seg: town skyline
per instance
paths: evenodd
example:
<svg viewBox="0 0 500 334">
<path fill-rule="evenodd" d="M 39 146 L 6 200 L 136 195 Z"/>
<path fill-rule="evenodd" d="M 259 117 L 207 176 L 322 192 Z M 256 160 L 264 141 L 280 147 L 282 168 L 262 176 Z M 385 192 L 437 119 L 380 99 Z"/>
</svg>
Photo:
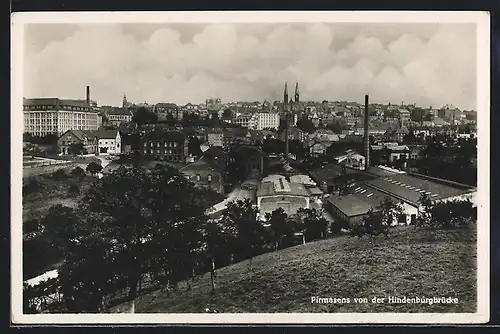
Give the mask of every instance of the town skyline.
<svg viewBox="0 0 500 334">
<path fill-rule="evenodd" d="M 207 98 L 220 97 L 224 102 L 245 101 L 281 100 L 285 81 L 291 88 L 299 81 L 301 100 L 316 101 L 348 101 L 361 103 L 365 94 L 370 94 L 373 103 L 409 104 L 437 108 L 450 104 L 464 110 L 476 109 L 476 34 L 474 24 L 420 24 L 312 23 L 308 24 L 108 24 L 92 25 L 44 24 L 28 25 L 25 34 L 25 57 L 24 96 L 28 98 L 48 97 L 71 98 L 84 98 L 85 94 L 81 87 L 92 86 L 92 99 L 103 105 L 120 105 L 125 93 L 129 101 L 144 102 L 203 103 Z"/>
</svg>

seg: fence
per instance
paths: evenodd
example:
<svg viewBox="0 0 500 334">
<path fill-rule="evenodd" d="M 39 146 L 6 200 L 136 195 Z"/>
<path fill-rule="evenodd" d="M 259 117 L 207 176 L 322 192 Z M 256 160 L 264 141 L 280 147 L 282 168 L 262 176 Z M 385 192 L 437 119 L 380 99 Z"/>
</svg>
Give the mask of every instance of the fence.
<svg viewBox="0 0 500 334">
<path fill-rule="evenodd" d="M 52 161 L 43 161 L 30 163 L 25 161 L 23 161 L 23 168 L 33 168 L 49 166 L 57 165 L 70 164 L 74 162 L 72 161 L 58 160 L 54 160 Z"/>
</svg>

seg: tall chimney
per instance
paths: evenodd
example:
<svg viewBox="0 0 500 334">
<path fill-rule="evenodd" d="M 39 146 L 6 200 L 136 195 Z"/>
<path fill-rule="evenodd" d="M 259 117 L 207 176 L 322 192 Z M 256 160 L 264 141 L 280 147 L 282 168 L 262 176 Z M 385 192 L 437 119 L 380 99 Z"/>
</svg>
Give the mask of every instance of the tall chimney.
<svg viewBox="0 0 500 334">
<path fill-rule="evenodd" d="M 370 163 L 370 153 L 369 132 L 369 95 L 365 95 L 365 102 L 364 123 L 364 138 L 365 160 L 365 170 L 369 169 Z"/>
<path fill-rule="evenodd" d="M 285 113 L 285 157 L 287 163 L 289 160 L 289 120 L 289 114 L 287 110 Z"/>
<path fill-rule="evenodd" d="M 90 86 L 87 85 L 86 88 L 86 102 L 89 106 L 90 104 Z"/>
</svg>

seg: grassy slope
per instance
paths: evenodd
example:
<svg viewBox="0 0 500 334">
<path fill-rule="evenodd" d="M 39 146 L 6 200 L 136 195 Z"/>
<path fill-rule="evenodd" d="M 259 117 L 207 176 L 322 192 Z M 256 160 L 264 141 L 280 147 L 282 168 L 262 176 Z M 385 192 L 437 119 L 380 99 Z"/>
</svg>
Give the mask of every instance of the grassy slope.
<svg viewBox="0 0 500 334">
<path fill-rule="evenodd" d="M 206 308 L 226 313 L 241 312 L 364 312 L 476 312 L 476 233 L 460 231 L 420 231 L 410 227 L 395 228 L 389 240 L 377 236 L 371 245 L 367 236 L 361 239 L 342 237 L 310 243 L 263 255 L 253 259 L 253 269 L 249 271 L 248 260 L 217 270 L 217 291 L 215 295 L 210 294 L 210 278 L 208 274 L 195 280 L 192 291 L 182 291 L 169 294 L 163 291 L 158 291 L 139 297 L 136 302 L 136 313 L 158 312 L 165 313 L 202 312 Z M 352 298 L 357 297 L 375 297 L 395 296 L 420 297 L 458 297 L 460 302 L 456 305 L 398 304 L 354 304 Z M 328 297 L 351 297 L 351 304 L 311 304 L 311 296 Z M 124 311 L 126 305 L 113 308 L 112 312 Z"/>
<path fill-rule="evenodd" d="M 39 191 L 23 196 L 23 201 L 22 205 L 23 213 L 23 221 L 30 219 L 39 219 L 43 217 L 51 206 L 59 204 L 70 207 L 75 207 L 78 203 L 86 190 L 95 178 L 91 176 L 87 176 L 84 180 L 80 181 L 71 177 L 65 180 L 56 180 L 51 178 L 50 175 L 41 175 L 38 176 L 42 183 L 42 187 Z M 69 186 L 75 182 L 80 188 L 80 195 L 70 196 L 68 194 Z M 71 168 L 65 168 L 68 173 L 71 171 Z"/>
</svg>

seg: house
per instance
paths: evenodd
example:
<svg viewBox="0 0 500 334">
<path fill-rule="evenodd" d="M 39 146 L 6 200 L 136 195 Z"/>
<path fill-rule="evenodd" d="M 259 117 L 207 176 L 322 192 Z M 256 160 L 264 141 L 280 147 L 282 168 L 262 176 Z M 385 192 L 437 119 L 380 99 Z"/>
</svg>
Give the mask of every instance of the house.
<svg viewBox="0 0 500 334">
<path fill-rule="evenodd" d="M 223 145 L 224 147 L 228 147 L 234 144 L 239 143 L 246 144 L 244 143 L 249 143 L 251 142 L 251 138 L 247 137 L 248 130 L 247 129 L 239 128 L 229 128 L 223 130 Z"/>
<path fill-rule="evenodd" d="M 95 135 L 98 139 L 98 154 L 121 154 L 122 150 L 122 142 L 120 132 L 117 130 L 100 130 L 96 132 L 95 131 Z"/>
<path fill-rule="evenodd" d="M 362 155 L 352 150 L 347 150 L 345 155 L 340 156 L 336 157 L 335 160 L 337 164 L 340 164 L 350 168 L 362 170 L 366 169 L 365 168 L 365 157 Z"/>
<path fill-rule="evenodd" d="M 107 124 L 112 125 L 117 127 L 121 125 L 123 123 L 131 122 L 132 120 L 132 113 L 128 108 L 112 107 L 102 107 L 101 110 L 103 114 L 107 120 Z"/>
<path fill-rule="evenodd" d="M 388 140 L 392 141 L 396 141 L 400 143 L 402 142 L 404 137 L 409 134 L 409 131 L 405 124 L 403 120 L 401 120 L 395 123 L 392 123 L 390 128 L 388 128 L 384 135 L 385 139 Z"/>
<path fill-rule="evenodd" d="M 323 154 L 326 153 L 326 149 L 328 148 L 331 143 L 327 142 L 323 142 L 315 140 L 316 141 L 313 141 L 309 148 L 310 154 L 314 156 L 318 156 Z"/>
<path fill-rule="evenodd" d="M 158 130 L 152 132 L 146 133 L 144 137 L 141 140 L 141 144 L 144 156 L 149 157 L 155 160 L 166 161 L 171 162 L 184 163 L 186 158 L 188 155 L 188 137 L 183 133 L 179 131 L 164 131 Z"/>
<path fill-rule="evenodd" d="M 58 152 L 63 155 L 68 155 L 72 154 L 71 149 L 71 144 L 82 143 L 84 148 L 84 154 L 92 154 L 98 152 L 98 141 L 97 137 L 94 132 L 87 130 L 68 130 L 60 136 L 57 141 Z"/>
<path fill-rule="evenodd" d="M 370 149 L 371 153 L 372 162 L 382 164 L 393 164 L 401 161 L 404 167 L 406 163 L 410 158 L 410 148 L 406 145 L 400 145 L 395 142 L 387 142 L 375 145 L 371 145 Z"/>
<path fill-rule="evenodd" d="M 297 140 L 301 142 L 304 142 L 305 138 L 305 134 L 304 133 L 301 129 L 293 127 L 288 129 L 288 139 L 291 140 Z M 279 136 L 280 138 L 280 140 L 285 141 L 286 137 L 285 136 L 285 131 L 282 131 Z"/>
<path fill-rule="evenodd" d="M 197 185 L 197 186 L 210 188 L 219 193 L 224 193 L 225 167 L 225 153 L 218 147 L 213 146 L 203 153 L 203 157 L 196 161 L 185 166 L 179 170 L 186 178 Z"/>
<path fill-rule="evenodd" d="M 182 120 L 183 116 L 183 112 L 181 108 L 179 108 L 176 104 L 172 103 L 158 103 L 154 106 L 153 110 L 157 115 L 158 116 L 158 120 L 170 120 L 168 119 Z"/>
</svg>

